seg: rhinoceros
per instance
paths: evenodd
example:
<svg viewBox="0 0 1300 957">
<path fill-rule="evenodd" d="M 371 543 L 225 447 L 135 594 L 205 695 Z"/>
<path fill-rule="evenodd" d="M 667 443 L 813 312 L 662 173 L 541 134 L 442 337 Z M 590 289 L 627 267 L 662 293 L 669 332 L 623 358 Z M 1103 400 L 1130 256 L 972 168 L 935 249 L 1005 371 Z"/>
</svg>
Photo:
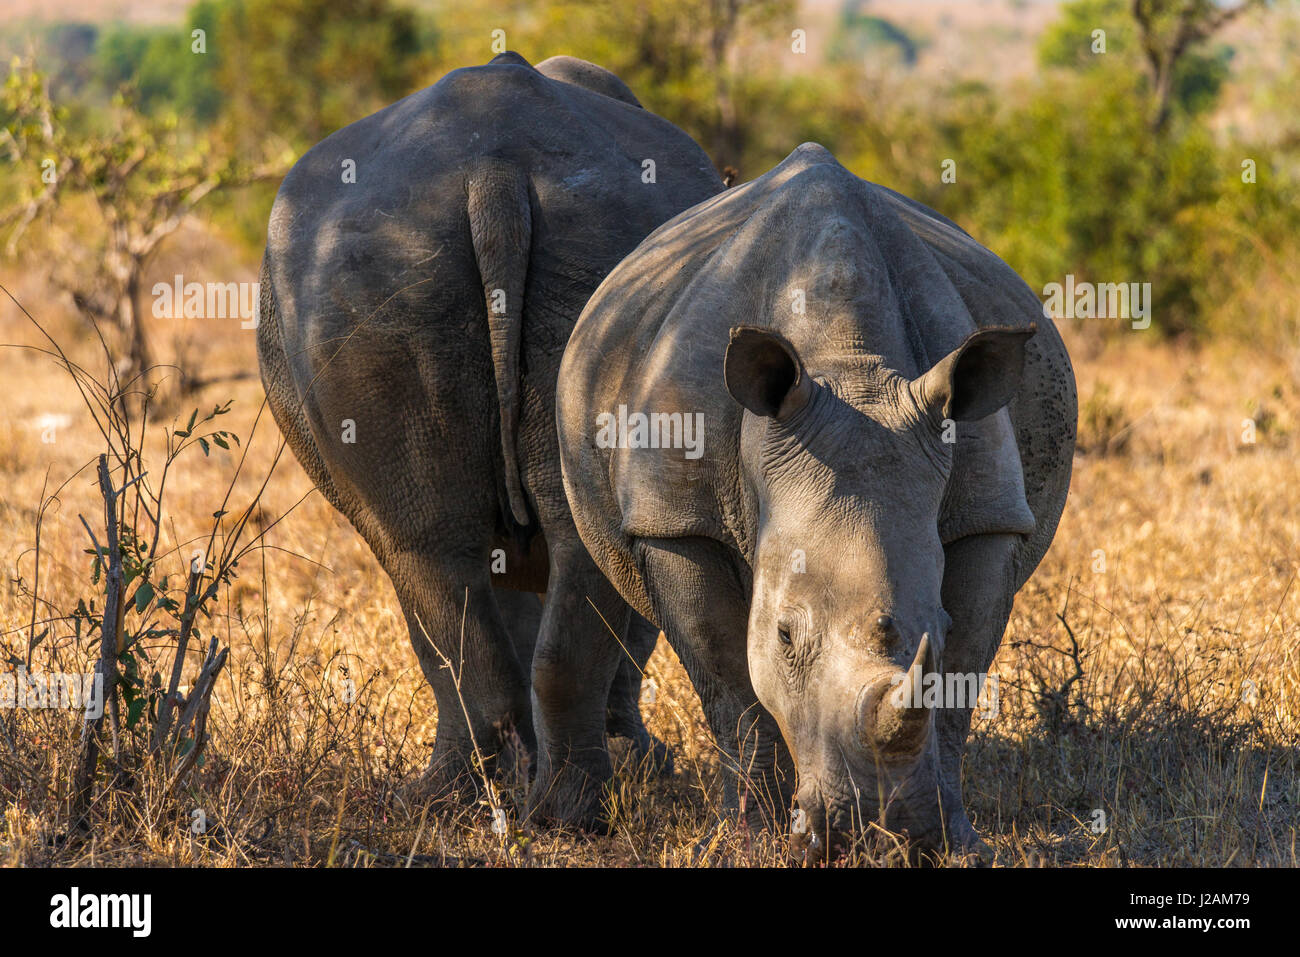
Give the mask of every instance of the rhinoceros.
<svg viewBox="0 0 1300 957">
<path fill-rule="evenodd" d="M 770 172 L 687 210 L 655 231 L 606 278 L 586 306 L 570 339 L 559 375 L 557 409 L 564 485 L 581 538 L 596 561 L 635 610 L 662 628 L 689 673 L 721 752 L 733 770 L 726 801 L 771 822 L 788 820 L 802 853 L 819 855 L 870 823 L 907 835 L 911 849 L 985 850 L 962 806 L 961 766 L 975 695 L 1003 637 L 1015 595 L 1048 549 L 1067 496 L 1077 424 L 1076 392 L 1070 358 L 1040 302 L 1013 270 L 954 223 L 913 200 L 852 175 L 821 145 L 803 144 Z M 949 697 L 928 693 L 952 676 L 963 677 Z"/>
<path fill-rule="evenodd" d="M 424 793 L 464 792 L 517 735 L 531 751 L 538 741 L 533 810 L 567 820 L 593 808 L 589 784 L 610 774 L 605 735 L 623 735 L 663 762 L 662 747 L 647 736 L 638 707 L 642 668 L 659 632 L 630 610 L 588 556 L 571 521 L 561 482 L 554 417 L 554 384 L 565 344 L 581 308 L 603 277 L 657 225 L 724 188 L 709 159 L 687 134 L 645 109 L 614 74 L 572 57 L 554 57 L 534 67 L 516 53 L 503 53 L 484 66 L 465 68 L 330 136 L 305 154 L 287 175 L 274 203 L 262 269 L 258 353 L 268 401 L 287 442 L 313 482 L 362 535 L 394 584 L 419 663 L 437 698 L 438 728 Z M 580 675 L 568 667 L 566 641 L 581 634 L 585 647 L 603 647 L 599 665 Z M 533 725 L 530 691 L 541 702 L 564 700 L 565 723 Z M 476 749 L 489 764 L 470 773 Z"/>
</svg>

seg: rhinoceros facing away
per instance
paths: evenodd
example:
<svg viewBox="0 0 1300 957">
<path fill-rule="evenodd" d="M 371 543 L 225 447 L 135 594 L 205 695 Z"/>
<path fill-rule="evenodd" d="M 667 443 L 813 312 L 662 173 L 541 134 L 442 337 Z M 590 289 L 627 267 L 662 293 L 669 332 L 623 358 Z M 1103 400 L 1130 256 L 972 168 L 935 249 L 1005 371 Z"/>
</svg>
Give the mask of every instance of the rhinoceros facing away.
<svg viewBox="0 0 1300 957">
<path fill-rule="evenodd" d="M 600 794 L 588 785 L 609 775 L 605 731 L 651 746 L 636 705 L 641 682 L 623 647 L 644 663 L 658 633 L 630 610 L 588 557 L 572 524 L 561 483 L 554 419 L 554 383 L 565 344 L 581 308 L 602 278 L 656 226 L 724 188 L 707 157 L 685 133 L 641 107 L 626 86 L 609 72 L 566 56 L 533 66 L 511 52 L 484 66 L 453 71 L 440 82 L 330 136 L 306 154 L 287 176 L 273 206 L 263 267 L 258 352 L 268 400 L 277 422 L 309 476 L 363 536 L 393 581 L 421 667 L 435 692 L 439 713 L 430 784 L 444 791 L 465 782 L 475 745 L 490 759 L 513 729 L 532 744 L 531 695 L 565 717 L 561 724 L 536 727 L 540 755 L 532 801 L 538 811 L 573 820 L 589 816 Z M 602 650 L 580 674 L 569 667 L 567 641 Z M 530 592 L 547 592 L 538 632 L 536 598 Z"/>
<path fill-rule="evenodd" d="M 768 174 L 688 209 L 653 233 L 608 276 L 587 304 L 566 349 L 558 384 L 557 410 L 564 484 L 578 529 L 592 556 L 634 608 L 664 630 L 691 676 L 718 743 L 737 773 L 729 799 L 780 815 L 794 796 L 801 812 L 791 823 L 812 852 L 871 820 L 907 833 L 919 848 L 969 848 L 979 844 L 961 803 L 960 768 L 974 702 L 927 697 L 936 675 L 984 676 L 994 659 L 1016 593 L 1048 549 L 1067 495 L 1076 429 L 1076 394 L 1072 368 L 1059 336 L 1031 290 L 1009 267 L 951 222 L 913 201 L 851 175 L 822 146 L 805 143 Z"/>
</svg>

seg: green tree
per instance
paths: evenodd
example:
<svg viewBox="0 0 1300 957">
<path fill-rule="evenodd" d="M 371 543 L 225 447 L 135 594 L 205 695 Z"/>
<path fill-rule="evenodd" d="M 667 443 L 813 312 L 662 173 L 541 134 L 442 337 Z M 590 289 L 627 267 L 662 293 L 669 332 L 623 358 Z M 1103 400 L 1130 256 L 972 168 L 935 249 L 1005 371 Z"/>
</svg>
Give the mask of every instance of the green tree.
<svg viewBox="0 0 1300 957">
<path fill-rule="evenodd" d="M 179 28 L 143 28 L 121 25 L 107 29 L 100 37 L 95 49 L 94 64 L 97 82 L 111 95 L 124 85 L 133 86 L 140 107 L 150 112 L 172 110 L 201 124 L 212 122 L 221 110 L 222 96 L 217 84 L 219 57 L 214 51 L 222 49 L 215 34 L 220 4 L 215 0 L 201 0 L 188 10 L 184 26 Z M 197 30 L 204 31 L 199 43 L 193 32 Z"/>
<path fill-rule="evenodd" d="M 223 111 L 245 151 L 257 152 L 258 140 L 270 132 L 301 148 L 315 144 L 324 136 L 418 89 L 433 63 L 416 13 L 383 0 L 228 0 L 211 8 L 208 14 L 214 39 L 209 48 L 218 59 L 217 73 Z"/>
<path fill-rule="evenodd" d="M 1151 122 L 1152 129 L 1157 132 L 1163 129 L 1168 120 L 1180 68 L 1186 63 L 1195 46 L 1202 43 L 1248 9 L 1264 6 L 1265 0 L 1239 0 L 1234 4 L 1225 4 L 1210 0 L 1132 0 L 1133 16 L 1138 26 L 1141 46 L 1150 70 L 1155 101 Z"/>
<path fill-rule="evenodd" d="M 0 208 L 0 227 L 10 228 L 6 252 L 16 254 L 32 223 L 43 220 L 46 247 L 60 250 L 59 268 L 52 275 L 85 314 L 118 329 L 125 340 L 129 366 L 123 379 L 144 388 L 155 357 L 145 327 L 142 280 L 145 267 L 161 245 L 205 199 L 218 190 L 282 174 L 289 157 L 279 156 L 257 167 L 241 163 L 211 138 L 184 137 L 174 116 L 155 117 L 140 111 L 127 90 L 114 99 L 111 121 L 103 131 L 88 128 L 52 101 L 44 76 L 30 64 L 15 60 L 4 85 L 0 111 L 6 121 L 4 138 L 18 190 L 6 208 Z"/>
<path fill-rule="evenodd" d="M 1147 72 L 1151 83 L 1150 127 L 1161 131 L 1175 108 L 1193 114 L 1213 107 L 1230 72 L 1231 48 L 1223 44 L 1209 51 L 1197 48 L 1232 19 L 1257 3 L 1251 0 L 1230 7 L 1193 0 L 1075 0 L 1062 6 L 1060 18 L 1045 31 L 1037 49 L 1042 66 L 1081 69 L 1113 68 L 1117 59 L 1129 70 Z"/>
<path fill-rule="evenodd" d="M 505 31 L 504 45 L 535 63 L 553 55 L 566 54 L 587 59 L 613 71 L 630 86 L 646 107 L 672 120 L 699 141 L 720 169 L 735 165 L 749 177 L 767 168 L 754 161 L 753 145 L 766 128 L 780 125 L 788 119 L 784 101 L 771 95 L 784 86 L 779 71 L 767 67 L 777 46 L 788 51 L 796 21 L 794 0 L 641 0 L 633 4 L 599 0 L 519 0 L 489 7 L 448 2 L 434 8 L 443 41 L 441 68 L 482 64 L 491 58 L 493 30 Z"/>
</svg>

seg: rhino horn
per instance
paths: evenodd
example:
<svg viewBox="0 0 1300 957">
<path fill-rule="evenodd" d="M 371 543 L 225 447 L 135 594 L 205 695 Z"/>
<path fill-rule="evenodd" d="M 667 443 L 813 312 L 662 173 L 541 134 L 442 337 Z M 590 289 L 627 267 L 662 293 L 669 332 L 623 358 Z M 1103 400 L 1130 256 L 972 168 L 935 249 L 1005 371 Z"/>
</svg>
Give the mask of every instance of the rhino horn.
<svg viewBox="0 0 1300 957">
<path fill-rule="evenodd" d="M 928 633 L 922 636 L 914 659 L 900 681 L 895 678 L 888 690 L 880 696 L 876 709 L 871 734 L 873 750 L 892 752 L 913 752 L 922 745 L 930 725 L 931 710 L 923 704 L 923 683 L 926 674 L 935 671 L 933 647 L 930 637 Z"/>
</svg>

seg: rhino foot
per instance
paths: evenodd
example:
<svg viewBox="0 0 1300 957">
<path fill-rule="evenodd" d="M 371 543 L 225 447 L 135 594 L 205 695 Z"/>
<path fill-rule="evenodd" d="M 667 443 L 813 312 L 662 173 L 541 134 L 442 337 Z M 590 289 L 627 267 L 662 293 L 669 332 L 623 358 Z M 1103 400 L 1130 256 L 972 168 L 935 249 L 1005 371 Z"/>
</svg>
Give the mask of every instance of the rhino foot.
<svg viewBox="0 0 1300 957">
<path fill-rule="evenodd" d="M 573 763 L 566 763 L 556 772 L 540 768 L 529 793 L 528 819 L 536 824 L 574 827 L 579 830 L 602 835 L 609 832 L 609 824 L 604 802 L 607 785 L 612 776 L 612 768 L 606 755 L 602 766 L 585 769 Z"/>
<path fill-rule="evenodd" d="M 404 787 L 404 796 L 416 804 L 447 804 L 459 806 L 473 805 L 481 798 L 488 780 L 498 780 L 498 775 L 510 783 L 520 774 L 526 777 L 532 758 L 525 743 L 512 733 L 500 745 L 500 753 L 484 753 L 481 760 L 471 745 L 445 745 L 440 738 L 434 746 L 428 767 Z"/>
<path fill-rule="evenodd" d="M 978 867 L 991 867 L 995 861 L 995 853 L 991 847 L 982 840 L 968 823 L 968 829 L 965 835 L 954 841 L 951 836 L 948 849 L 948 855 L 952 863 Z"/>
<path fill-rule="evenodd" d="M 484 774 L 472 752 L 443 751 L 436 749 L 426 769 L 401 789 L 402 797 L 414 804 L 448 804 L 458 806 L 470 806 L 478 801 L 484 790 Z"/>
<path fill-rule="evenodd" d="M 948 855 L 956 861 L 977 866 L 990 866 L 994 861 L 995 856 L 993 851 L 980 837 L 971 823 L 963 808 L 958 807 L 957 811 L 949 815 L 946 835 L 946 848 Z"/>
</svg>

